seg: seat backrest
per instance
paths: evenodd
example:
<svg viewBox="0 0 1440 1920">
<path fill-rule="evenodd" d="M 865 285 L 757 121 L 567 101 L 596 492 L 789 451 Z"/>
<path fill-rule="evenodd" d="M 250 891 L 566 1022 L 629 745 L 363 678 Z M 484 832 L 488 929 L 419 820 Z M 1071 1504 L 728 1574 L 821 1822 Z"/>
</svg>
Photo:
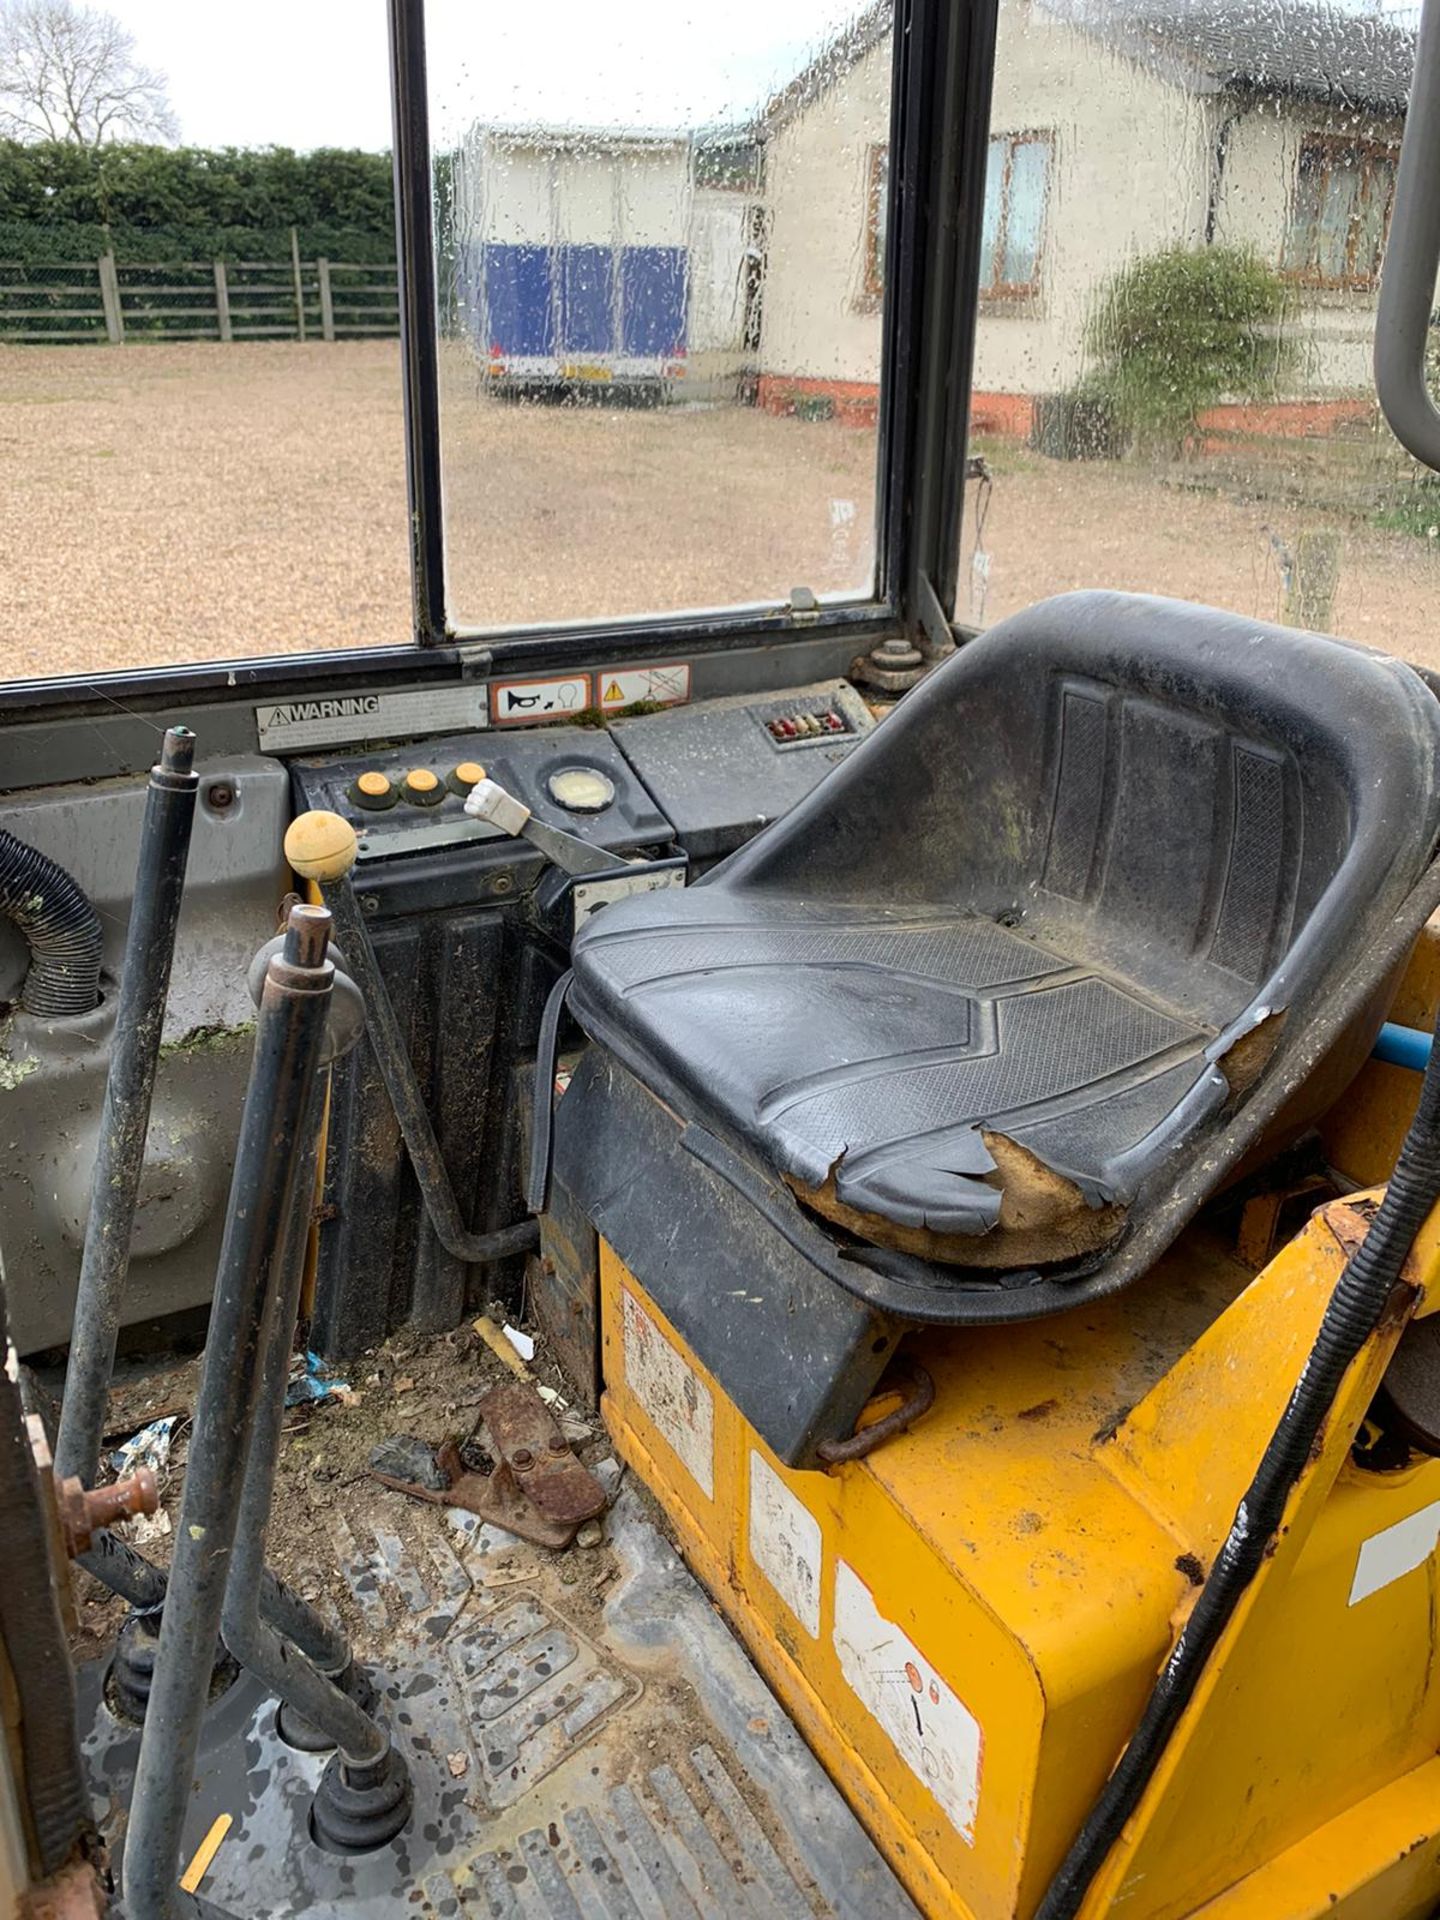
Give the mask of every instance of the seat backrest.
<svg viewBox="0 0 1440 1920">
<path fill-rule="evenodd" d="M 1303 1002 L 1413 887 L 1440 834 L 1440 704 L 1413 668 L 1340 641 L 1160 597 L 1082 591 L 1043 602 L 1001 623 L 946 662 L 806 801 L 702 884 L 769 889 L 810 899 L 862 898 L 934 904 L 1017 922 L 1044 943 L 1109 969 L 1216 1030 Z"/>
</svg>

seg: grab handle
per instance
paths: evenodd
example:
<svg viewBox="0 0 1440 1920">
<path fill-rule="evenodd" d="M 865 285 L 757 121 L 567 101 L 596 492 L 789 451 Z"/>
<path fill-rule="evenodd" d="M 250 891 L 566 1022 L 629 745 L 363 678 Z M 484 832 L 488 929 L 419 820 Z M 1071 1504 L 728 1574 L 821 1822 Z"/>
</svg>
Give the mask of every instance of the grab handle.
<svg viewBox="0 0 1440 1920">
<path fill-rule="evenodd" d="M 1440 0 L 1425 0 L 1420 21 L 1413 77 L 1377 310 L 1374 365 L 1378 401 L 1394 434 L 1412 455 L 1433 470 L 1440 471 L 1440 418 L 1426 378 L 1426 347 L 1440 261 L 1440 122 Z"/>
</svg>

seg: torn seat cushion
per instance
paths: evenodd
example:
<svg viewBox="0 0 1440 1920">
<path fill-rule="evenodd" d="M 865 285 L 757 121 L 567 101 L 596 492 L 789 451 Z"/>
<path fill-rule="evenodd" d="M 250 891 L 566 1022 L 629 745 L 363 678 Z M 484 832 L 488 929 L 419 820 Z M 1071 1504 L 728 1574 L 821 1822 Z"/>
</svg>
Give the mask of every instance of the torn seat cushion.
<svg viewBox="0 0 1440 1920">
<path fill-rule="evenodd" d="M 790 815 L 685 894 L 656 893 L 605 909 L 576 940 L 573 1003 L 585 1027 L 686 1118 L 724 1134 L 780 1171 L 807 1205 L 862 1238 L 928 1258 L 987 1268 L 1042 1266 L 1097 1253 L 1256 1084 L 1285 1021 L 1304 1016 L 1420 876 L 1440 829 L 1440 705 L 1410 668 L 1334 641 L 1153 597 L 1077 593 L 1016 615 L 946 663 Z"/>
</svg>

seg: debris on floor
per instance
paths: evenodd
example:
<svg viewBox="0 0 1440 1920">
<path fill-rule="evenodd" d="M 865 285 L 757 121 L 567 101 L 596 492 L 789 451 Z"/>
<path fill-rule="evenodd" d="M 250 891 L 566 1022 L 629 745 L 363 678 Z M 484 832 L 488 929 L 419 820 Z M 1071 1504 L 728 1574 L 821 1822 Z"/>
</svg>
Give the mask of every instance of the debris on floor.
<svg viewBox="0 0 1440 1920">
<path fill-rule="evenodd" d="M 108 1456 L 115 1479 L 128 1477 L 141 1467 L 148 1467 L 158 1475 L 169 1465 L 176 1430 L 180 1421 L 180 1414 L 171 1414 L 152 1421 L 131 1436 Z"/>
<path fill-rule="evenodd" d="M 416 1487 L 438 1494 L 448 1492 L 450 1477 L 438 1466 L 435 1448 L 414 1435 L 395 1434 L 380 1442 L 372 1450 L 369 1460 L 370 1472 L 383 1484 L 404 1492 Z"/>
<path fill-rule="evenodd" d="M 514 1310 L 496 1309 L 491 1322 L 503 1356 L 469 1323 L 437 1337 L 404 1330 L 335 1371 L 331 1384 L 348 1384 L 352 1397 L 307 1398 L 287 1411 L 267 1555 L 272 1569 L 312 1601 L 327 1596 L 351 1631 L 360 1625 L 348 1587 L 333 1587 L 317 1568 L 314 1544 L 336 1515 L 363 1529 L 381 1520 L 398 1536 L 438 1534 L 484 1556 L 485 1580 L 505 1581 L 507 1556 L 517 1547 L 516 1537 L 457 1507 L 432 1517 L 401 1494 L 379 1487 L 369 1471 L 372 1450 L 389 1437 L 467 1435 L 476 1425 L 481 1401 L 493 1387 L 526 1377 L 552 1408 L 564 1442 L 603 1477 L 618 1471 L 606 1458 L 610 1449 L 596 1417 L 564 1404 L 564 1379 L 541 1342 L 532 1373 L 499 1330 Z M 160 1474 L 162 1506 L 141 1542 L 127 1535 L 157 1565 L 168 1562 L 183 1489 L 189 1414 L 195 1403 L 202 1356 L 177 1365 L 172 1359 L 130 1375 L 113 1389 L 106 1430 L 110 1443 L 125 1441 L 159 1418 L 175 1418 L 168 1468 Z M 125 1607 L 87 1574 L 77 1569 L 75 1657 L 88 1660 L 109 1649 Z M 307 1378 L 320 1383 L 320 1371 L 299 1357 Z M 58 1401 L 60 1379 L 44 1383 Z M 397 1398 L 400 1381 L 413 1383 Z"/>
<path fill-rule="evenodd" d="M 528 1382 L 532 1378 L 526 1358 L 522 1358 L 517 1348 L 511 1346 L 506 1336 L 510 1331 L 507 1325 L 503 1330 L 489 1314 L 478 1317 L 473 1323 L 474 1329 L 494 1354 L 519 1378 Z M 534 1352 L 533 1341 L 531 1347 L 531 1358 Z"/>
<path fill-rule="evenodd" d="M 479 1400 L 472 1440 L 478 1438 L 492 1463 L 487 1472 L 469 1464 L 456 1438 L 448 1437 L 433 1451 L 410 1435 L 390 1435 L 371 1452 L 369 1470 L 383 1485 L 421 1500 L 466 1509 L 492 1524 L 535 1544 L 558 1549 L 570 1545 L 579 1529 L 605 1509 L 606 1487 L 573 1455 L 569 1439 L 532 1386 L 512 1382 L 493 1387 Z"/>
<path fill-rule="evenodd" d="M 290 1408 L 308 1404 L 322 1404 L 333 1399 L 348 1407 L 357 1404 L 359 1397 L 348 1381 L 332 1375 L 324 1361 L 314 1352 L 308 1351 L 294 1356 L 284 1403 Z"/>
<path fill-rule="evenodd" d="M 130 1544 L 143 1549 L 169 1537 L 174 1529 L 170 1513 L 161 1505 L 153 1514 L 140 1514 L 120 1524 L 117 1529 Z"/>
<path fill-rule="evenodd" d="M 511 1345 L 522 1360 L 528 1364 L 534 1360 L 536 1349 L 536 1343 L 533 1337 L 520 1331 L 507 1323 L 502 1326 L 503 1336 Z"/>
</svg>

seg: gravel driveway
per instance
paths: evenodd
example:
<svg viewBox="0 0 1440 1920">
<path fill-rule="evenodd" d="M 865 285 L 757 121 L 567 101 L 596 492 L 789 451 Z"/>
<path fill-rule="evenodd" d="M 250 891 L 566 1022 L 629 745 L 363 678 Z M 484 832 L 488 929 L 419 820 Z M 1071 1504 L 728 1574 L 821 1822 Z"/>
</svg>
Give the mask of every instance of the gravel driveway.
<svg viewBox="0 0 1440 1920">
<path fill-rule="evenodd" d="M 194 344 L 0 349 L 0 674 L 15 678 L 409 639 L 402 426 L 397 342 Z M 797 583 L 822 592 L 853 587 L 868 571 L 875 438 L 866 430 L 729 408 L 638 411 L 512 404 L 479 397 L 469 361 L 457 348 L 445 363 L 452 600 L 476 624 L 578 619 L 749 600 L 782 601 Z M 1124 468 L 1067 465 L 1002 451 L 986 530 L 988 619 L 1075 584 L 1151 588 L 1274 616 L 1282 593 L 1276 554 L 1318 516 L 1295 506 L 1164 488 Z M 1336 626 L 1353 637 L 1440 666 L 1438 544 L 1345 523 Z M 977 611 L 973 515 L 967 514 L 961 569 L 961 616 Z"/>
</svg>

